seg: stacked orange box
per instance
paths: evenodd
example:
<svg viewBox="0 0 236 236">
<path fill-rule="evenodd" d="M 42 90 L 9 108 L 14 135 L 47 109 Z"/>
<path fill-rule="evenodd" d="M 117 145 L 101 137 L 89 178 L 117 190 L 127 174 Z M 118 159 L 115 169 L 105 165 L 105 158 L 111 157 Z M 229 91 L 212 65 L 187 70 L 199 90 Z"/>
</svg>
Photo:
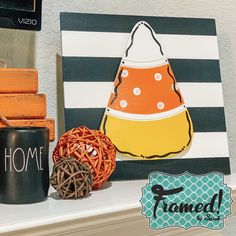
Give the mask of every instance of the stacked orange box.
<svg viewBox="0 0 236 236">
<path fill-rule="evenodd" d="M 9 68 L 0 68 L 0 113 L 4 115 L 8 120 L 11 126 L 30 126 L 45 127 L 49 128 L 50 134 L 50 141 L 53 141 L 55 138 L 55 123 L 54 119 L 50 119 L 46 118 L 47 113 L 46 108 L 46 94 L 38 94 L 38 74 L 37 70 L 33 69 Z M 0 121 L 0 127 L 4 127 L 7 125 Z"/>
</svg>

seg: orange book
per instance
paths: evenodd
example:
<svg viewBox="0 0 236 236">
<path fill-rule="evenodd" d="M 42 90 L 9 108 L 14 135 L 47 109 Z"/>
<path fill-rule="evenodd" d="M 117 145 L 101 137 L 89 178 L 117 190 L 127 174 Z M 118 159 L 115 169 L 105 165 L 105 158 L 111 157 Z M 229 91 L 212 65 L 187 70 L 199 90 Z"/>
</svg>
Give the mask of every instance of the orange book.
<svg viewBox="0 0 236 236">
<path fill-rule="evenodd" d="M 45 118 L 46 116 L 46 95 L 42 94 L 0 94 L 0 112 L 7 118 L 13 119 L 41 118 Z"/>
<path fill-rule="evenodd" d="M 49 130 L 49 137 L 50 141 L 54 141 L 55 137 L 55 123 L 54 119 L 24 119 L 20 120 L 8 120 L 9 124 L 12 126 L 21 126 L 25 127 L 28 126 L 33 127 L 31 126 L 42 127 L 47 127 Z M 7 126 L 2 122 L 0 120 L 0 128 L 5 127 Z"/>
<path fill-rule="evenodd" d="M 22 68 L 0 68 L 0 93 L 37 93 L 38 91 L 38 71 L 34 69 Z"/>
</svg>

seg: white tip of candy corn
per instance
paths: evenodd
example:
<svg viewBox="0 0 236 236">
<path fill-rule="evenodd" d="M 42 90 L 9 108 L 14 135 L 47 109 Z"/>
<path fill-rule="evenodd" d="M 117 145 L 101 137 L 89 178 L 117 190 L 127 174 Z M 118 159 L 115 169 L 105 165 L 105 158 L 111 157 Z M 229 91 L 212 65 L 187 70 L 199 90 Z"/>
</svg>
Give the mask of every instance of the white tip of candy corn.
<svg viewBox="0 0 236 236">
<path fill-rule="evenodd" d="M 126 49 L 123 59 L 125 62 L 150 63 L 160 60 L 160 61 L 164 61 L 166 58 L 163 51 L 161 43 L 157 36 L 151 27 L 147 22 L 141 21 L 136 24 L 132 30 L 127 48 Z"/>
</svg>

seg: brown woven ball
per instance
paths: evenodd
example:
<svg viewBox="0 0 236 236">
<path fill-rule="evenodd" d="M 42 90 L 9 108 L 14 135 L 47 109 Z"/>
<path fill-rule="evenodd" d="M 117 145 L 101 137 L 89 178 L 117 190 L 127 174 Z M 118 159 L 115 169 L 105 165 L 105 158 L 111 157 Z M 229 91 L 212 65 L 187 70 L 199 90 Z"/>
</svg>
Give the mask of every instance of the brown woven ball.
<svg viewBox="0 0 236 236">
<path fill-rule="evenodd" d="M 114 170 L 116 166 L 116 150 L 110 139 L 104 134 L 97 130 L 91 130 L 86 127 L 82 126 L 82 127 L 72 129 L 61 136 L 53 152 L 53 160 L 56 164 L 63 156 L 68 157 L 72 156 L 88 166 L 91 171 L 93 175 L 93 189 L 97 189 L 103 186 L 107 181 L 110 176 Z"/>
<path fill-rule="evenodd" d="M 74 158 L 62 158 L 55 164 L 54 165 L 52 174 L 50 178 L 50 183 L 63 199 L 72 199 L 70 198 L 76 199 L 78 198 L 87 197 L 92 189 L 93 181 L 92 173 L 91 172 L 86 165 L 83 164 L 76 159 Z"/>
</svg>

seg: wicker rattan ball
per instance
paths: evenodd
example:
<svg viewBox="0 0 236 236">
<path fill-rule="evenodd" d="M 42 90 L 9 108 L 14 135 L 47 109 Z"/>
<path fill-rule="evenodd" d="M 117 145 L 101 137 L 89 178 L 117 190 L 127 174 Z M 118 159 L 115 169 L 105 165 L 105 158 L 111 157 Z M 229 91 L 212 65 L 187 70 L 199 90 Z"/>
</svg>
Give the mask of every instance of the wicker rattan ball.
<svg viewBox="0 0 236 236">
<path fill-rule="evenodd" d="M 62 156 L 67 157 L 73 156 L 80 161 L 85 164 L 87 164 L 93 175 L 93 189 L 97 189 L 103 186 L 107 181 L 110 176 L 114 170 L 116 166 L 116 160 L 115 162 L 116 154 L 116 150 L 110 139 L 104 134 L 97 130 L 91 130 L 86 127 L 82 126 L 82 127 L 72 129 L 61 136 L 58 142 L 56 147 L 53 152 L 53 160 L 56 164 Z"/>
<path fill-rule="evenodd" d="M 74 158 L 62 158 L 54 165 L 52 174 L 50 178 L 50 182 L 51 184 L 63 199 L 75 199 L 85 197 L 87 197 L 92 189 L 93 181 L 92 173 L 91 172 L 86 165 L 83 164 L 76 159 Z"/>
</svg>

